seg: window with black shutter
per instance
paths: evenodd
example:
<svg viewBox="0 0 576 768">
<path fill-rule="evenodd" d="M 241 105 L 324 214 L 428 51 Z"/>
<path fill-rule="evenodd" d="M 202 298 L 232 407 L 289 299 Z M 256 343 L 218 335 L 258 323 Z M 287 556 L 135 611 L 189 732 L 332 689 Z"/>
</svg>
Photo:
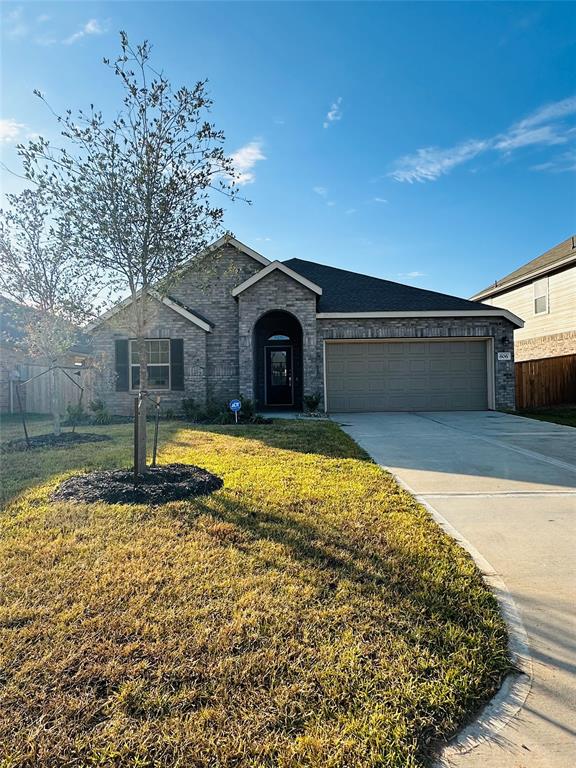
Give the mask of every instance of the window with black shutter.
<svg viewBox="0 0 576 768">
<path fill-rule="evenodd" d="M 129 344 L 128 340 L 115 340 L 115 361 L 116 383 L 116 391 L 129 391 Z"/>
<path fill-rule="evenodd" d="M 184 391 L 184 364 L 183 343 L 183 339 L 170 339 L 170 357 L 171 379 L 171 389 L 174 391 Z"/>
<path fill-rule="evenodd" d="M 148 380 L 147 389 L 152 390 L 171 390 L 171 341 L 167 339 L 146 339 L 148 358 Z M 138 340 L 130 340 L 130 388 L 134 390 L 138 389 L 140 382 L 140 365 L 138 347 Z"/>
</svg>

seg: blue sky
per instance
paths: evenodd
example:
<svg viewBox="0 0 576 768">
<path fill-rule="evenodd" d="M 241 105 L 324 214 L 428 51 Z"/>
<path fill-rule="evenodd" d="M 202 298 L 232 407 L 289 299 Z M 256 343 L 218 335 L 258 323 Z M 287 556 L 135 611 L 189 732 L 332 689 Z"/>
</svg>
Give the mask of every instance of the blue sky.
<svg viewBox="0 0 576 768">
<path fill-rule="evenodd" d="M 226 226 L 239 238 L 271 258 L 304 258 L 467 297 L 576 231 L 576 6 L 568 3 L 360 3 L 220 2 L 2 3 L 2 88 L 0 142 L 4 163 L 18 171 L 14 144 L 32 134 L 56 136 L 55 122 L 31 91 L 38 87 L 57 111 L 95 104 L 110 115 L 118 103 L 117 84 L 100 60 L 118 52 L 118 30 L 125 29 L 133 43 L 148 38 L 154 45 L 153 64 L 167 73 L 176 85 L 207 78 L 214 102 L 213 119 L 226 132 L 228 152 L 235 154 L 251 206 L 236 203 L 227 211 Z M 23 183 L 2 171 L 3 191 L 17 191 Z"/>
</svg>

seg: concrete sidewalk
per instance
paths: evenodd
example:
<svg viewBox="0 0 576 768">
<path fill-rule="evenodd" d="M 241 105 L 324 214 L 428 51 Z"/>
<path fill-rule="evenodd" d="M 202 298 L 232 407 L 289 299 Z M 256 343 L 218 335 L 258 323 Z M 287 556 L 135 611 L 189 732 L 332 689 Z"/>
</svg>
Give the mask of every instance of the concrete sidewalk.
<svg viewBox="0 0 576 768">
<path fill-rule="evenodd" d="M 450 758 L 450 764 L 462 768 L 566 768 L 576 763 L 576 429 L 494 412 L 334 414 L 333 418 L 379 463 L 392 471 L 411 491 L 440 515 L 486 559 L 507 587 L 519 611 L 528 635 L 533 664 L 533 685 L 521 711 L 496 734 L 465 754 Z"/>
</svg>

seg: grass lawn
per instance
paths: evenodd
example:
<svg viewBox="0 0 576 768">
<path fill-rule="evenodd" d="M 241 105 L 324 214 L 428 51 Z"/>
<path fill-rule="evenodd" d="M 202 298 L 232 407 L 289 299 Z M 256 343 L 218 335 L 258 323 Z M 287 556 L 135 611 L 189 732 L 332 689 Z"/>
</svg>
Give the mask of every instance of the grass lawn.
<svg viewBox="0 0 576 768">
<path fill-rule="evenodd" d="M 48 502 L 48 494 L 63 477 L 84 470 L 130 464 L 130 426 L 88 428 L 113 435 L 113 442 L 2 456 L 5 504 L 0 520 L 0 767 L 159 766 L 189 768 L 364 768 L 368 766 L 399 768 L 427 765 L 434 742 L 455 732 L 498 687 L 509 668 L 506 631 L 495 601 L 468 555 L 437 527 L 426 512 L 333 423 L 279 421 L 269 426 L 188 428 L 179 423 L 162 423 L 160 461 L 198 463 L 225 479 L 223 489 L 209 497 L 158 507 Z"/>
<path fill-rule="evenodd" d="M 576 427 L 576 407 L 562 407 L 528 411 L 519 411 L 518 415 L 530 418 L 541 420 L 573 427 Z"/>
</svg>

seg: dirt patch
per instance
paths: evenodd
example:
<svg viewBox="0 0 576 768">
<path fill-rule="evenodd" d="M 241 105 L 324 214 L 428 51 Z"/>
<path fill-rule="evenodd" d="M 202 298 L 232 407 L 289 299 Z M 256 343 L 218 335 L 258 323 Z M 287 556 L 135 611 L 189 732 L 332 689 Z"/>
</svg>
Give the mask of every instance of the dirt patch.
<svg viewBox="0 0 576 768">
<path fill-rule="evenodd" d="M 169 501 L 182 500 L 201 495 L 207 495 L 221 488 L 223 484 L 222 479 L 204 469 L 193 465 L 173 464 L 150 469 L 144 474 L 138 476 L 138 482 L 135 486 L 133 472 L 129 469 L 99 471 L 72 477 L 61 484 L 51 497 L 52 500 L 75 500 L 84 502 L 131 503 L 158 505 Z"/>
<path fill-rule="evenodd" d="M 90 442 L 99 442 L 111 440 L 110 436 L 85 432 L 79 433 L 62 433 L 58 436 L 51 434 L 36 435 L 29 438 L 30 446 L 29 448 L 25 438 L 17 438 L 0 444 L 0 453 L 10 453 L 45 448 L 60 448 Z"/>
</svg>

